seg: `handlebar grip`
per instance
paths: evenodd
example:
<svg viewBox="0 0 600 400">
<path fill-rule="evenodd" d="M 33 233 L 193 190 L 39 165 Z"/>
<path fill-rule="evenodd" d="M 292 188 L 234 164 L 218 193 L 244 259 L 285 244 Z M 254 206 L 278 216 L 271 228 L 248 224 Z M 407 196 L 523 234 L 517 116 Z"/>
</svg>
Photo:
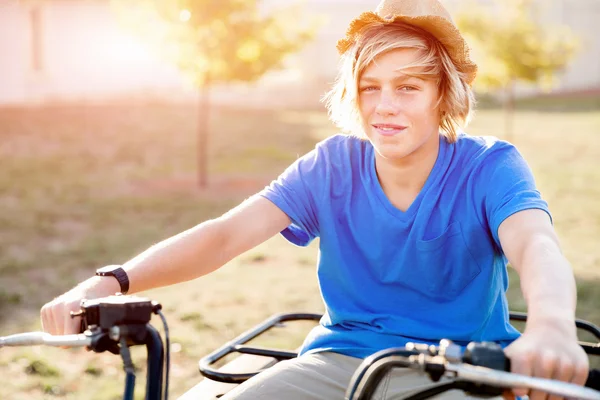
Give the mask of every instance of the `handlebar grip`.
<svg viewBox="0 0 600 400">
<path fill-rule="evenodd" d="M 586 381 L 584 386 L 588 388 L 600 391 L 600 369 L 591 369 L 590 371 L 589 369 L 588 377 Z M 507 357 L 507 367 L 506 371 L 510 372 L 510 361 Z"/>
<path fill-rule="evenodd" d="M 589 371 L 588 377 L 586 381 L 585 386 L 592 389 L 600 391 L 600 369 L 593 369 Z"/>
<path fill-rule="evenodd" d="M 511 372 L 511 362 L 509 358 L 505 356 L 503 351 L 499 346 L 494 343 L 487 343 L 477 343 L 469 344 L 463 356 L 463 361 L 469 364 L 481 366 L 498 370 L 503 370 L 507 372 Z M 588 374 L 588 377 L 585 383 L 586 387 L 599 391 L 600 391 L 600 369 L 591 369 Z"/>
</svg>

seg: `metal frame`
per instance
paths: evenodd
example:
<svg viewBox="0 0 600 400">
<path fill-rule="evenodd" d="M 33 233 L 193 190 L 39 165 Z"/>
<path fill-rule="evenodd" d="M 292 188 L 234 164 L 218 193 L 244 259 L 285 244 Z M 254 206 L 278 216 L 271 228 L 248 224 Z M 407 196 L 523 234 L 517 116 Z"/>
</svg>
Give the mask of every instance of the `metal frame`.
<svg viewBox="0 0 600 400">
<path fill-rule="evenodd" d="M 311 313 L 287 313 L 285 314 L 276 314 L 230 341 L 201 359 L 199 363 L 199 371 L 205 377 L 214 381 L 226 383 L 239 384 L 267 369 L 270 365 L 257 371 L 241 373 L 231 373 L 220 371 L 212 366 L 227 356 L 234 353 L 247 354 L 275 358 L 276 362 L 297 357 L 297 352 L 292 351 L 245 346 L 246 343 L 275 327 L 280 326 L 283 322 L 306 320 L 319 321 L 323 314 Z M 587 321 L 578 319 L 576 323 L 576 327 L 590 333 L 599 340 L 599 343 L 579 342 L 588 355 L 600 355 L 600 328 Z M 518 321 L 525 322 L 528 314 L 520 312 L 510 312 L 509 316 L 511 321 Z"/>
<path fill-rule="evenodd" d="M 277 314 L 252 328 L 222 346 L 203 358 L 199 362 L 199 369 L 201 374 L 207 378 L 219 382 L 239 384 L 256 375 L 266 369 L 266 368 L 253 372 L 245 373 L 229 373 L 217 370 L 212 366 L 217 362 L 232 353 L 249 354 L 274 358 L 278 361 L 280 361 L 297 357 L 297 352 L 291 351 L 245 346 L 246 343 L 285 322 L 305 320 L 320 321 L 322 314 L 306 313 L 289 313 L 287 314 Z"/>
</svg>

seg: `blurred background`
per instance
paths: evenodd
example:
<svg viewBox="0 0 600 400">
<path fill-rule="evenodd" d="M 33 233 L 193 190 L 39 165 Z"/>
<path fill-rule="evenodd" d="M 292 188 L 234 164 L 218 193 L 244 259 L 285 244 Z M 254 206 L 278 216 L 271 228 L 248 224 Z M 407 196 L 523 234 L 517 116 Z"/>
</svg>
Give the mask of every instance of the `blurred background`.
<svg viewBox="0 0 600 400">
<path fill-rule="evenodd" d="M 338 58 L 335 46 L 354 17 L 377 6 L 377 0 L 306 0 L 299 2 L 276 0 L 0 0 L 0 336 L 26 330 L 40 330 L 39 308 L 93 273 L 98 266 L 122 263 L 154 243 L 222 213 L 265 186 L 317 142 L 336 133 L 320 100 L 335 78 Z M 479 103 L 477 113 L 467 132 L 474 135 L 492 135 L 514 142 L 530 163 L 543 196 L 548 200 L 565 253 L 576 272 L 579 294 L 578 316 L 599 324 L 600 226 L 600 37 L 596 32 L 600 13 L 599 0 L 442 0 L 472 45 L 472 55 L 481 67 L 475 86 Z M 200 380 L 196 364 L 200 357 L 271 314 L 288 311 L 322 311 L 315 276 L 318 242 L 306 248 L 293 247 L 277 236 L 203 279 L 143 294 L 163 303 L 173 336 L 172 395 L 180 395 Z M 0 350 L 0 375 L 8 377 L 0 387 L 1 399 L 120 399 L 124 377 L 118 357 L 73 350 L 34 348 Z M 309 327 L 299 326 L 264 339 L 265 344 L 295 349 Z M 510 303 L 513 310 L 524 310 L 517 276 L 511 274 Z M 133 352 L 141 377 L 144 370 L 144 352 Z M 140 376 L 136 394 L 140 399 L 144 385 Z"/>
</svg>

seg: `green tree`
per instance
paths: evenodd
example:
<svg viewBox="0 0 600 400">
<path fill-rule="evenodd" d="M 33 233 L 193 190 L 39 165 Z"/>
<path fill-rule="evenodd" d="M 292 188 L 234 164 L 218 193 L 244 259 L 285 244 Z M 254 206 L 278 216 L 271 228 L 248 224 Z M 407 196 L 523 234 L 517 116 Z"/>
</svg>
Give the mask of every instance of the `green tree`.
<svg viewBox="0 0 600 400">
<path fill-rule="evenodd" d="M 302 49 L 314 36 L 318 23 L 317 18 L 303 14 L 300 5 L 291 5 L 268 12 L 260 8 L 262 2 L 257 0 L 111 0 L 113 9 L 121 23 L 149 43 L 160 49 L 160 53 L 188 76 L 199 89 L 198 150 L 198 182 L 201 188 L 208 184 L 208 123 L 210 116 L 210 88 L 212 84 L 256 81 L 268 71 L 281 67 L 285 57 Z"/>
<path fill-rule="evenodd" d="M 579 40 L 568 27 L 544 24 L 539 21 L 540 10 L 533 0 L 497 0 L 489 8 L 472 4 L 456 15 L 456 21 L 459 28 L 473 45 L 480 66 L 476 83 L 477 90 L 492 91 L 504 90 L 505 126 L 505 135 L 509 141 L 513 134 L 513 119 L 515 104 L 515 85 L 519 81 L 538 85 L 545 89 L 552 88 L 556 74 L 565 69 L 575 56 Z"/>
</svg>

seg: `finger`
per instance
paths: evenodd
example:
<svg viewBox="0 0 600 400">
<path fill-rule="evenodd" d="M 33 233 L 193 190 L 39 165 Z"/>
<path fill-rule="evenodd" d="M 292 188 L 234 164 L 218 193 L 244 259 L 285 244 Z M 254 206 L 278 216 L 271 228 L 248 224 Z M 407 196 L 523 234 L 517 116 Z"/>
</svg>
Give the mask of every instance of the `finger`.
<svg viewBox="0 0 600 400">
<path fill-rule="evenodd" d="M 572 382 L 573 379 L 576 372 L 575 366 L 574 362 L 568 359 L 567 360 L 563 359 L 564 360 L 558 362 L 557 367 L 553 375 L 552 379 L 553 379 L 565 382 Z"/>
<path fill-rule="evenodd" d="M 63 333 L 63 329 L 64 327 L 62 321 L 62 310 L 63 308 L 61 304 L 57 304 L 53 306 L 52 311 L 52 316 L 53 324 L 55 331 L 55 335 L 62 335 Z"/>
<path fill-rule="evenodd" d="M 513 392 L 509 390 L 505 390 L 502 396 L 504 400 L 515 400 L 516 398 Z"/>
<path fill-rule="evenodd" d="M 40 317 L 42 326 L 42 330 L 49 333 L 50 328 L 49 323 L 49 305 L 47 304 L 41 308 L 40 313 Z"/>
<path fill-rule="evenodd" d="M 559 366 L 558 364 L 559 360 L 557 354 L 551 351 L 545 351 L 540 354 L 536 362 L 533 363 L 533 376 L 546 379 L 551 379 Z M 550 396 L 546 393 L 541 391 L 532 391 L 529 396 L 531 400 L 546 400 Z"/>
<path fill-rule="evenodd" d="M 582 386 L 586 383 L 589 373 L 589 360 L 587 355 L 582 351 L 583 354 L 574 365 L 574 370 L 573 374 L 571 378 L 571 382 Z"/>
<path fill-rule="evenodd" d="M 48 328 L 48 324 L 46 314 L 47 316 L 47 309 L 48 305 L 46 303 L 40 310 L 40 320 L 42 328 L 42 331 L 47 332 Z"/>
<path fill-rule="evenodd" d="M 566 382 L 570 382 L 572 378 L 575 371 L 574 363 L 569 359 L 559 359 L 557 363 L 553 374 L 551 379 Z M 550 400 L 561 400 L 563 397 L 551 395 L 547 398 Z"/>
<path fill-rule="evenodd" d="M 54 304 L 50 304 L 47 309 L 46 312 L 46 316 L 45 321 L 47 328 L 47 332 L 51 334 L 52 335 L 56 335 L 57 331 L 54 323 L 54 319 L 53 312 Z"/>
<path fill-rule="evenodd" d="M 63 330 L 64 334 L 75 334 L 79 333 L 80 317 L 78 317 L 72 318 L 70 314 L 65 313 L 63 321 Z"/>
<path fill-rule="evenodd" d="M 531 376 L 533 372 L 532 359 L 531 354 L 527 353 L 523 353 L 519 355 L 511 357 L 511 372 L 527 376 Z M 529 395 L 529 390 L 525 388 L 514 388 L 513 392 L 516 397 L 523 397 Z"/>
</svg>

